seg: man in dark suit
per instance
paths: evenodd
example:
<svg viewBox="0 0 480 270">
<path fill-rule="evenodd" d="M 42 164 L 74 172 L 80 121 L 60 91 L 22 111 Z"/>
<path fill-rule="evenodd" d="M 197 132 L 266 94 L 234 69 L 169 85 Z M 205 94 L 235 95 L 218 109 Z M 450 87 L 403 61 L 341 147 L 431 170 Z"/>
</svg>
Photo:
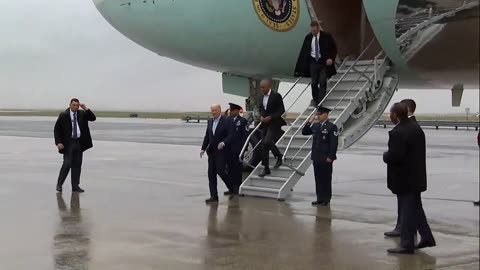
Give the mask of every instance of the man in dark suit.
<svg viewBox="0 0 480 270">
<path fill-rule="evenodd" d="M 83 157 L 83 152 L 93 147 L 92 140 L 88 124 L 88 121 L 96 121 L 96 116 L 85 104 L 81 104 L 78 99 L 73 98 L 70 103 L 70 108 L 61 113 L 60 114 L 56 122 L 54 129 L 54 134 L 55 144 L 62 155 L 63 153 L 63 163 L 59 175 L 56 189 L 58 192 L 62 192 L 62 187 L 71 168 L 71 183 L 73 192 L 84 192 L 84 190 L 79 187 L 80 181 L 81 169 Z M 82 110 L 78 110 L 81 106 Z"/>
<path fill-rule="evenodd" d="M 300 77 L 311 77 L 312 101 L 312 106 L 317 106 L 323 99 L 326 95 L 327 83 L 327 78 L 329 78 L 336 74 L 335 63 L 337 52 L 337 46 L 331 34 L 320 30 L 320 25 L 316 20 L 310 23 L 311 28 L 311 32 L 305 37 L 295 69 L 295 76 Z"/>
<path fill-rule="evenodd" d="M 206 132 L 200 154 L 201 159 L 206 152 L 208 156 L 208 173 L 210 194 L 210 198 L 206 200 L 206 203 L 213 203 L 218 202 L 217 179 L 217 173 L 227 186 L 228 190 L 232 190 L 227 178 L 226 169 L 226 151 L 222 148 L 220 150 L 220 144 L 227 138 L 229 130 L 228 131 L 229 126 L 227 122 L 227 119 L 222 113 L 220 105 L 215 104 L 211 106 L 212 119 L 208 120 Z"/>
<path fill-rule="evenodd" d="M 269 154 L 270 149 L 277 161 L 274 167 L 276 169 L 282 165 L 282 160 L 283 156 L 274 143 L 283 135 L 282 126 L 286 125 L 286 123 L 282 116 L 285 112 L 285 109 L 282 96 L 278 93 L 271 90 L 271 80 L 261 80 L 260 86 L 263 96 L 260 97 L 259 102 L 259 112 L 261 116 L 262 140 L 262 165 L 264 166 L 264 170 L 258 175 L 261 177 L 271 174 L 269 166 Z"/>
<path fill-rule="evenodd" d="M 328 206 L 332 196 L 332 181 L 333 163 L 337 158 L 336 154 L 338 145 L 338 141 L 337 126 L 328 120 L 328 116 L 330 109 L 320 106 L 317 111 L 318 118 L 318 122 L 315 123 L 315 115 L 311 117 L 308 123 L 304 127 L 302 131 L 302 135 L 313 135 L 311 159 L 313 161 L 315 180 L 317 200 L 311 203 L 316 207 L 317 205 Z"/>
<path fill-rule="evenodd" d="M 231 189 L 223 194 L 227 195 L 234 195 L 238 194 L 239 188 L 242 182 L 242 163 L 239 158 L 242 149 L 247 137 L 248 121 L 239 114 L 242 108 L 238 104 L 229 103 L 230 107 L 230 114 L 227 118 L 227 122 L 229 126 L 227 138 L 219 144 L 219 150 L 226 148 L 227 154 L 227 167 L 228 171 L 227 176 Z"/>
<path fill-rule="evenodd" d="M 477 143 L 480 148 L 480 131 L 477 135 Z M 479 206 L 480 204 L 480 199 L 479 201 L 475 201 L 473 202 L 474 206 Z"/>
<path fill-rule="evenodd" d="M 396 125 L 389 133 L 388 151 L 384 153 L 383 159 L 387 166 L 387 177 L 388 187 L 393 193 L 397 195 L 401 206 L 401 233 L 400 235 L 401 239 L 400 248 L 388 249 L 388 253 L 414 254 L 414 249 L 419 249 L 427 247 L 434 247 L 436 243 L 429 226 L 423 208 L 421 198 L 421 193 L 427 190 L 426 155 L 426 148 L 425 135 L 422 129 L 415 123 L 408 118 L 408 106 L 404 103 L 396 103 L 391 107 L 390 117 L 392 121 Z M 421 236 L 421 240 L 415 248 L 415 239 L 417 229 Z"/>
<path fill-rule="evenodd" d="M 387 237 L 400 237 L 401 227 L 401 217 L 400 212 L 401 214 L 401 205 L 399 200 L 397 196 L 397 222 L 395 227 L 392 231 L 386 232 L 383 234 Z M 406 104 L 408 109 L 408 118 L 414 123 L 418 125 L 416 119 L 414 115 L 416 108 L 416 104 L 414 100 L 410 99 L 405 99 L 400 102 Z"/>
</svg>

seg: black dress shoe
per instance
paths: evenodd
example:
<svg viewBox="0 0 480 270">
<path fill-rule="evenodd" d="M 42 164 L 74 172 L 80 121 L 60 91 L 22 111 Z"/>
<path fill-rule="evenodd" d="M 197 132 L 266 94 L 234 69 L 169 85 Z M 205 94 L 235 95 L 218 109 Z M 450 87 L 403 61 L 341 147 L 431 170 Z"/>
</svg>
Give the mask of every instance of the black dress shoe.
<svg viewBox="0 0 480 270">
<path fill-rule="evenodd" d="M 416 249 L 421 249 L 429 247 L 433 247 L 437 245 L 436 244 L 434 240 L 433 242 L 431 241 L 427 241 L 421 240 L 416 247 Z"/>
<path fill-rule="evenodd" d="M 394 248 L 386 250 L 389 252 L 387 253 L 398 254 L 413 254 L 414 252 L 414 250 L 410 250 L 405 248 L 400 247 L 398 248 Z"/>
<path fill-rule="evenodd" d="M 385 232 L 384 235 L 387 237 L 400 237 L 400 231 L 396 230 L 392 230 L 394 231 Z"/>
<path fill-rule="evenodd" d="M 270 175 L 271 173 L 272 172 L 268 169 L 265 169 L 257 176 L 261 177 L 265 177 L 266 175 Z"/>
<path fill-rule="evenodd" d="M 322 202 L 318 201 L 314 201 L 310 204 L 312 204 L 312 206 L 317 206 L 322 204 Z"/>
<path fill-rule="evenodd" d="M 62 186 L 57 185 L 56 187 L 56 191 L 61 193 L 62 191 Z"/>
<path fill-rule="evenodd" d="M 225 196 L 233 195 L 235 193 L 231 191 L 227 191 L 225 192 L 224 193 Z"/>
<path fill-rule="evenodd" d="M 274 169 L 276 169 L 280 168 L 283 163 L 282 156 L 281 156 L 277 158 L 277 161 L 275 165 L 274 164 Z"/>
<path fill-rule="evenodd" d="M 86 191 L 84 190 L 79 187 L 76 188 L 71 191 L 73 192 L 82 193 Z"/>
<path fill-rule="evenodd" d="M 210 198 L 205 200 L 205 201 L 207 204 L 210 203 L 215 203 L 219 201 L 218 197 L 210 197 Z"/>
<path fill-rule="evenodd" d="M 319 203 L 321 204 L 319 205 L 324 206 L 329 206 L 330 202 L 327 202 L 323 201 Z"/>
</svg>

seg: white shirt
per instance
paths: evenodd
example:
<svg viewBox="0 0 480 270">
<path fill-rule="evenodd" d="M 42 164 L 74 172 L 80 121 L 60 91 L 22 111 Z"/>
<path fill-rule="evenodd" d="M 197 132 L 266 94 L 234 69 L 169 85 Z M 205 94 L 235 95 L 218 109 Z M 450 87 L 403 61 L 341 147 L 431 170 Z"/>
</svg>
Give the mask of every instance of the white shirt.
<svg viewBox="0 0 480 270">
<path fill-rule="evenodd" d="M 215 133 L 217 126 L 219 122 L 220 116 L 216 118 L 215 118 L 213 122 L 212 128 L 212 132 L 214 136 L 215 134 Z"/>
<path fill-rule="evenodd" d="M 314 58 L 315 58 L 315 36 L 314 36 L 312 37 L 311 48 L 311 57 Z M 319 59 L 321 58 L 320 47 L 318 43 L 318 47 Z M 316 36 L 317 36 L 317 42 L 319 42 L 320 37 L 320 33 L 319 32 Z"/>
<path fill-rule="evenodd" d="M 74 126 L 73 120 L 74 122 L 74 112 L 73 112 L 70 110 L 71 123 L 72 127 L 72 132 L 71 137 L 73 138 L 74 127 L 73 124 Z M 78 110 L 77 112 L 77 122 L 75 123 L 77 126 L 77 138 L 80 138 L 81 134 L 81 133 L 78 123 Z"/>
<path fill-rule="evenodd" d="M 269 91 L 266 96 L 265 94 L 263 97 L 263 105 L 265 110 L 267 110 L 267 107 L 269 99 L 271 92 L 271 90 L 269 90 Z"/>
</svg>

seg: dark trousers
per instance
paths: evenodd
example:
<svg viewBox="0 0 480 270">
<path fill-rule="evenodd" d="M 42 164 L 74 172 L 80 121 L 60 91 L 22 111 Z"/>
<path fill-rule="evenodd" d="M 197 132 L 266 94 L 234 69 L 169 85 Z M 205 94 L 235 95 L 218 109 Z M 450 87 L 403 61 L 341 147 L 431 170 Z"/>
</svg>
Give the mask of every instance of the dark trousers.
<svg viewBox="0 0 480 270">
<path fill-rule="evenodd" d="M 330 202 L 332 195 L 332 180 L 333 164 L 325 161 L 320 162 L 313 162 L 316 189 L 317 201 L 322 202 Z"/>
<path fill-rule="evenodd" d="M 263 127 L 262 134 L 262 165 L 266 168 L 270 167 L 269 166 L 269 152 L 272 151 L 273 155 L 277 158 L 281 158 L 282 156 L 281 152 L 278 149 L 275 144 L 275 143 L 279 138 L 280 137 L 282 132 L 281 127 L 273 126 L 271 125 L 267 127 Z"/>
<path fill-rule="evenodd" d="M 230 185 L 227 178 L 226 169 L 225 150 L 220 151 L 215 149 L 212 153 L 208 154 L 208 172 L 209 184 L 210 194 L 212 198 L 218 198 L 217 183 L 217 174 L 223 180 L 229 190 L 231 189 Z"/>
<path fill-rule="evenodd" d="M 63 164 L 60 171 L 57 183 L 58 186 L 62 186 L 66 179 L 71 169 L 71 185 L 73 190 L 79 187 L 83 154 L 79 140 L 71 140 L 66 146 L 66 150 L 63 156 Z"/>
<path fill-rule="evenodd" d="M 315 101 L 317 105 L 321 102 L 326 95 L 327 85 L 327 79 L 326 66 L 312 59 L 310 65 L 310 71 L 312 82 L 311 80 L 312 97 L 314 101 Z"/>
<path fill-rule="evenodd" d="M 394 229 L 394 231 L 396 231 L 400 232 L 401 230 L 401 215 L 402 203 L 401 205 L 400 200 L 398 196 L 397 197 L 397 221 L 396 225 Z"/>
<path fill-rule="evenodd" d="M 237 193 L 239 188 L 242 183 L 242 175 L 243 169 L 242 171 L 243 166 L 241 161 L 239 159 L 240 152 L 229 151 L 228 164 L 227 162 L 228 173 L 227 177 L 231 188 L 231 192 Z"/>
<path fill-rule="evenodd" d="M 409 250 L 414 250 L 415 246 L 415 236 L 417 231 L 418 231 L 423 241 L 433 242 L 435 241 L 432 233 L 427 221 L 425 213 L 423 209 L 420 193 L 411 193 L 407 194 L 398 195 L 398 198 L 401 205 L 401 247 L 405 248 Z"/>
</svg>

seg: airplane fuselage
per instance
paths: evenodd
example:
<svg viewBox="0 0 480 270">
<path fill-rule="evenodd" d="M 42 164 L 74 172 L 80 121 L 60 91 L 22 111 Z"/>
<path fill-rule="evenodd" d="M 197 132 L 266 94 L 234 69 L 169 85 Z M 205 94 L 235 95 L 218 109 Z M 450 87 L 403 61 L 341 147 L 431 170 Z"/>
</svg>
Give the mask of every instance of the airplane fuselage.
<svg viewBox="0 0 480 270">
<path fill-rule="evenodd" d="M 358 55 L 372 39 L 375 44 L 366 55 L 371 59 L 382 49 L 391 61 L 394 69 L 400 76 L 400 87 L 417 88 L 439 88 L 450 89 L 456 84 L 464 84 L 466 88 L 478 88 L 479 55 L 478 50 L 478 1 L 448 0 L 415 1 L 405 0 L 340 0 L 336 1 L 318 0 L 248 0 L 234 1 L 212 0 L 94 0 L 99 11 L 116 29 L 135 42 L 159 55 L 199 67 L 246 78 L 274 77 L 283 80 L 292 80 L 298 55 L 305 36 L 310 30 L 310 20 L 321 20 L 323 28 L 335 37 L 339 50 L 339 56 Z M 403 17 L 413 16 L 421 10 L 430 9 L 437 13 L 457 9 L 466 3 L 471 5 L 431 23 L 417 31 L 406 49 L 400 46 L 397 33 L 399 20 Z"/>
</svg>

